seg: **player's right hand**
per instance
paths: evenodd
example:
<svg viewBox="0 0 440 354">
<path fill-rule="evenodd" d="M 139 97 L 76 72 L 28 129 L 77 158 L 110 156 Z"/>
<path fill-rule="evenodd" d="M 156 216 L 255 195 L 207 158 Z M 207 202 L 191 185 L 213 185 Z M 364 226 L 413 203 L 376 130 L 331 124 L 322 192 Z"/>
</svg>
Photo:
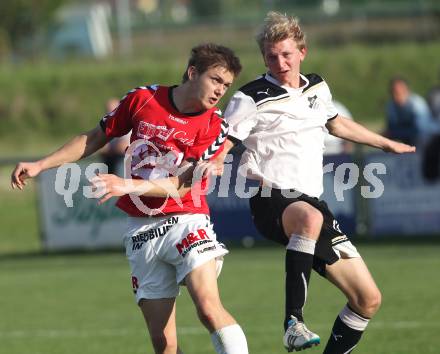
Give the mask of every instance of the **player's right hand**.
<svg viewBox="0 0 440 354">
<path fill-rule="evenodd" d="M 19 188 L 18 189 L 22 190 L 26 184 L 26 179 L 36 177 L 41 171 L 41 165 L 37 162 L 19 162 L 16 166 L 11 175 L 11 185 L 13 189 Z"/>
<path fill-rule="evenodd" d="M 389 152 L 397 154 L 412 153 L 416 152 L 416 147 L 399 142 L 398 141 L 390 140 L 386 147 L 383 149 L 385 152 Z"/>
</svg>

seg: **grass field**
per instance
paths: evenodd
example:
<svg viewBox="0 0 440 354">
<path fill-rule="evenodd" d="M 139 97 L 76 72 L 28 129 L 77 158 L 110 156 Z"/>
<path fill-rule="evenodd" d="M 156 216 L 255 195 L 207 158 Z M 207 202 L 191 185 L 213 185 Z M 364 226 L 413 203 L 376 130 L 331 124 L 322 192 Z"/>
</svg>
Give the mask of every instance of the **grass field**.
<svg viewBox="0 0 440 354">
<path fill-rule="evenodd" d="M 12 192 L 9 188 L 10 165 L 0 169 L 0 224 L 0 354 L 50 354 L 153 353 L 142 318 L 132 298 L 128 266 L 122 252 L 61 255 L 43 255 L 38 237 L 38 225 L 33 182 L 25 192 Z M 437 333 L 440 329 L 440 303 L 438 299 L 440 288 L 438 272 L 440 265 L 440 243 L 371 243 L 358 245 L 360 250 L 370 267 L 383 293 L 383 306 L 371 324 L 356 352 L 360 354 L 439 354 L 440 338 Z M 285 353 L 281 344 L 283 307 L 283 250 L 279 248 L 255 248 L 251 249 L 233 249 L 226 262 L 220 281 L 223 302 L 239 321 L 247 333 L 251 354 Z M 320 277 L 314 276 L 311 283 L 306 318 L 310 328 L 318 332 L 325 343 L 335 317 L 344 304 L 344 298 Z M 200 354 L 213 353 L 209 337 L 198 321 L 187 293 L 184 289 L 178 300 L 178 322 L 181 345 L 185 353 Z M 322 352 L 322 347 L 308 350 L 310 354 Z"/>
<path fill-rule="evenodd" d="M 0 259 L 0 354 L 47 354 L 79 353 L 84 354 L 153 353 L 141 316 L 134 303 L 131 292 L 128 266 L 122 252 L 116 253 L 66 255 L 5 256 Z M 440 244 L 411 245 L 359 245 L 383 293 L 383 306 L 371 324 L 356 352 L 360 354 L 433 354 L 439 352 L 440 306 L 438 299 L 440 284 L 438 273 L 440 266 Z M 251 354 L 285 353 L 281 345 L 283 297 L 283 252 L 281 248 L 233 249 L 226 261 L 220 284 L 224 305 L 236 316 L 247 334 Z M 314 275 L 312 279 L 306 316 L 310 328 L 315 330 L 326 340 L 335 316 L 344 303 L 343 298 L 321 278 Z M 209 337 L 197 319 L 187 293 L 184 289 L 178 300 L 178 321 L 181 346 L 185 353 L 200 354 L 213 353 Z M 322 352 L 322 347 L 307 350 L 310 354 Z"/>
</svg>

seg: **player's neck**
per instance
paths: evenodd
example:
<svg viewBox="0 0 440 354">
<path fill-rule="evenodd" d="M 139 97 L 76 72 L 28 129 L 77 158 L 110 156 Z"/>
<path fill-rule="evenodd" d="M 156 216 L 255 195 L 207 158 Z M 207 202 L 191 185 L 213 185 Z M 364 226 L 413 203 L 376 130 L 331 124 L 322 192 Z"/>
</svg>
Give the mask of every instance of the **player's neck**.
<svg viewBox="0 0 440 354">
<path fill-rule="evenodd" d="M 198 100 L 191 95 L 191 91 L 187 85 L 181 84 L 173 89 L 171 97 L 175 106 L 180 113 L 187 114 L 196 113 L 203 110 Z"/>
<path fill-rule="evenodd" d="M 284 80 L 282 77 L 278 77 L 274 75 L 269 72 L 270 75 L 278 81 L 281 86 L 284 86 L 292 88 L 298 88 L 305 84 L 303 81 L 299 72 L 294 74 L 290 74 L 289 77 L 285 77 Z"/>
<path fill-rule="evenodd" d="M 292 88 L 296 88 L 294 89 L 301 87 L 303 83 L 302 84 L 302 80 L 300 74 L 298 73 L 291 78 L 285 83 L 282 85 Z"/>
</svg>

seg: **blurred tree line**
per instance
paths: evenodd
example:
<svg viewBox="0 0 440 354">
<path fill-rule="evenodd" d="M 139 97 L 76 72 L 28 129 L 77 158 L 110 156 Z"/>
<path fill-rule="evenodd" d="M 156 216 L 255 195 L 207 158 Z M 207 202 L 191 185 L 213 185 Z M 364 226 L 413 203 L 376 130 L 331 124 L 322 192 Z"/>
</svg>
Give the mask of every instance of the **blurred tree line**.
<svg viewBox="0 0 440 354">
<path fill-rule="evenodd" d="M 0 3 L 0 58 L 9 56 L 15 53 L 20 52 L 25 50 L 23 43 L 30 44 L 38 33 L 46 28 L 50 23 L 56 10 L 62 5 L 71 0 L 2 0 Z"/>
</svg>

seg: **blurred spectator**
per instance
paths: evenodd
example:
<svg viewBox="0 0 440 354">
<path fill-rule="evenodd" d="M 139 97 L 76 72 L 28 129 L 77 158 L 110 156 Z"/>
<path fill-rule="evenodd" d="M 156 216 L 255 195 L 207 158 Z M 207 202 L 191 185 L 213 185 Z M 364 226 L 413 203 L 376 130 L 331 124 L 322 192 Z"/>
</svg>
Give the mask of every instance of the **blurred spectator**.
<svg viewBox="0 0 440 354">
<path fill-rule="evenodd" d="M 440 173 L 440 134 L 433 136 L 427 144 L 423 152 L 422 167 L 422 172 L 425 179 L 431 182 L 439 181 Z"/>
<path fill-rule="evenodd" d="M 114 138 L 100 150 L 103 161 L 108 167 L 108 173 L 120 175 L 118 170 L 118 166 L 124 157 L 126 150 L 130 143 L 130 137 L 131 133 L 130 133 L 118 138 Z M 117 108 L 119 104 L 119 100 L 116 98 L 111 98 L 107 100 L 105 107 L 107 114 L 113 112 Z"/>
<path fill-rule="evenodd" d="M 439 131 L 439 124 L 432 118 L 430 110 L 425 100 L 420 96 L 410 91 L 407 81 L 400 77 L 395 77 L 390 82 L 390 89 L 391 99 L 388 103 L 386 108 L 387 124 L 387 134 L 389 138 L 401 141 L 411 145 L 420 145 L 427 141 L 431 135 Z"/>
<path fill-rule="evenodd" d="M 349 141 L 342 139 L 330 134 L 327 134 L 324 141 L 325 146 L 324 155 L 333 155 L 345 153 L 351 153 L 353 148 L 353 144 Z M 333 99 L 333 103 L 338 113 L 343 116 L 347 118 L 352 119 L 352 115 L 348 109 L 341 103 Z"/>
<path fill-rule="evenodd" d="M 428 104 L 432 114 L 432 117 L 439 122 L 440 122 L 440 81 L 439 84 L 431 88 L 429 92 L 428 93 L 427 98 Z M 440 79 L 440 71 L 439 73 L 439 81 Z"/>
</svg>

